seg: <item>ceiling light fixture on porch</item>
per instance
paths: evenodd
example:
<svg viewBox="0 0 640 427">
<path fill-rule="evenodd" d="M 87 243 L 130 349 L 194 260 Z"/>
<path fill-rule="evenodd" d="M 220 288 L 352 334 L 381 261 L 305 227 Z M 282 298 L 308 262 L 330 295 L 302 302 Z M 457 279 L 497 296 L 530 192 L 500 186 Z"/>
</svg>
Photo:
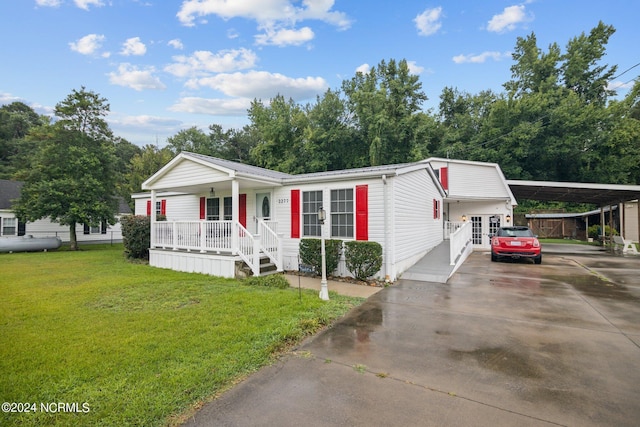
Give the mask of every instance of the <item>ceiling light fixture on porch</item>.
<svg viewBox="0 0 640 427">
<path fill-rule="evenodd" d="M 211 198 L 215 197 L 215 191 L 214 187 L 211 187 L 210 190 L 210 196 Z"/>
<path fill-rule="evenodd" d="M 509 223 L 511 222 L 511 215 L 507 214 L 506 217 L 506 222 Z"/>
</svg>

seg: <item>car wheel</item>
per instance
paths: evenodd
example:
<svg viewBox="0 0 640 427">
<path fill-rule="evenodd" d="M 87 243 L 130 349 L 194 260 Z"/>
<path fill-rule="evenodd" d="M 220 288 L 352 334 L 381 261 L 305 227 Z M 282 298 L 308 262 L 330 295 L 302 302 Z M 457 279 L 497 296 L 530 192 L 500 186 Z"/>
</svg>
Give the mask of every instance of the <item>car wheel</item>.
<svg viewBox="0 0 640 427">
<path fill-rule="evenodd" d="M 492 253 L 491 256 L 491 260 L 492 262 L 496 262 L 498 259 L 498 257 Z"/>
<path fill-rule="evenodd" d="M 542 255 L 539 256 L 535 258 L 534 259 L 535 264 L 541 264 L 542 260 Z"/>
</svg>

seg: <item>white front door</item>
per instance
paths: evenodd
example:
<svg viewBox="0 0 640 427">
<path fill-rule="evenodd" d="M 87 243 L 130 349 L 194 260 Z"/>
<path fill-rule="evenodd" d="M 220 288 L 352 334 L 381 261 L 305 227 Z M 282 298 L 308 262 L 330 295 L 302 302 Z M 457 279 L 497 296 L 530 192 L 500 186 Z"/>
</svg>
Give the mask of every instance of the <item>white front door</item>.
<svg viewBox="0 0 640 427">
<path fill-rule="evenodd" d="M 271 212 L 272 207 L 271 204 L 271 193 L 256 193 L 256 219 L 270 220 L 272 215 Z"/>
</svg>

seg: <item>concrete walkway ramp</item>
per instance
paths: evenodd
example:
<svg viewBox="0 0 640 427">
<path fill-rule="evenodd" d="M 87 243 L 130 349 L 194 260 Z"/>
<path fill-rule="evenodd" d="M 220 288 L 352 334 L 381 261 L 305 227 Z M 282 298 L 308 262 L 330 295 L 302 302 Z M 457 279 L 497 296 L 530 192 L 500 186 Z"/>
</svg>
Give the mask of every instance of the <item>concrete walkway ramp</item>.
<svg viewBox="0 0 640 427">
<path fill-rule="evenodd" d="M 421 259 L 401 275 L 401 279 L 442 283 L 446 283 L 449 277 L 453 274 L 455 266 L 450 265 L 450 240 L 445 240 L 429 252 Z"/>
</svg>

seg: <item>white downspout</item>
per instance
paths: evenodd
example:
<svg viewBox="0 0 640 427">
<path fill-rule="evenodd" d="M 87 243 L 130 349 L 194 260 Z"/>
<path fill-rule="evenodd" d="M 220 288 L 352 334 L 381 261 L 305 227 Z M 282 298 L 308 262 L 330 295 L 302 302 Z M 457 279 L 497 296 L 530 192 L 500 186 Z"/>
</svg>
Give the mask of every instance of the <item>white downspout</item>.
<svg viewBox="0 0 640 427">
<path fill-rule="evenodd" d="M 392 251 L 390 249 L 390 237 L 389 235 L 390 231 L 389 208 L 388 197 L 387 176 L 382 174 L 383 192 L 384 220 L 384 249 L 385 271 L 385 281 L 390 281 L 392 272 L 391 269 L 391 259 L 390 255 Z"/>
<path fill-rule="evenodd" d="M 155 248 L 156 240 L 156 190 L 151 189 L 151 199 L 150 222 L 150 248 Z"/>
<path fill-rule="evenodd" d="M 239 222 L 239 183 L 235 176 L 232 180 L 232 237 L 231 241 L 232 247 L 232 253 L 237 254 L 239 250 L 239 230 L 238 226 Z"/>
</svg>

